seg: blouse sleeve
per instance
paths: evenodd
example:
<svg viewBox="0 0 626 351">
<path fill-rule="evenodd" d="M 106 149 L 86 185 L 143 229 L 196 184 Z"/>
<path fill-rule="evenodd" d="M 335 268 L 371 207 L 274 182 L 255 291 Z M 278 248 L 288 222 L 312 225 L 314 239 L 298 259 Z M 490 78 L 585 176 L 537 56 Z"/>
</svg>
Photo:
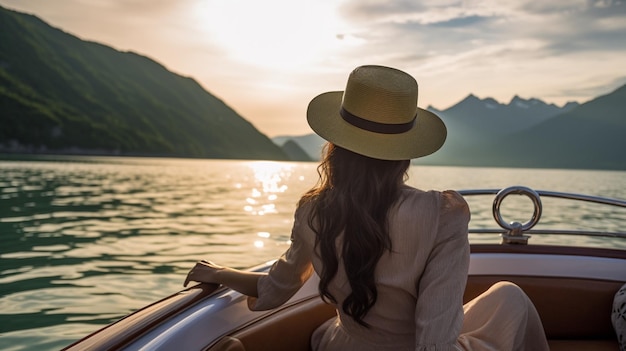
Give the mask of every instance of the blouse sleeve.
<svg viewBox="0 0 626 351">
<path fill-rule="evenodd" d="M 272 266 L 267 275 L 260 277 L 257 284 L 258 298 L 248 297 L 248 305 L 250 309 L 256 311 L 272 309 L 281 305 L 294 295 L 308 279 L 312 275 L 313 271 L 311 260 L 312 248 L 304 238 L 305 231 L 309 230 L 307 220 L 304 213 L 300 209 L 296 211 L 291 237 L 291 245 L 287 250 Z"/>
<path fill-rule="evenodd" d="M 456 344 L 463 322 L 463 294 L 465 289 L 469 264 L 468 222 L 470 218 L 469 207 L 461 195 L 453 191 L 444 191 L 440 197 L 440 207 L 439 222 L 437 226 L 437 236 L 422 276 L 418 283 L 418 298 L 415 311 L 416 333 L 416 350 L 458 350 Z"/>
</svg>

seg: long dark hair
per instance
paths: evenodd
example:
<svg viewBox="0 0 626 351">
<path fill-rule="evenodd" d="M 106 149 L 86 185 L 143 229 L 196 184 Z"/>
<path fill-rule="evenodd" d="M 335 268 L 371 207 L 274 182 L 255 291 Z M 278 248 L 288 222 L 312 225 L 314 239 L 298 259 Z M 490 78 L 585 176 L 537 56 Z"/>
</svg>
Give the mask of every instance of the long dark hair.
<svg viewBox="0 0 626 351">
<path fill-rule="evenodd" d="M 316 246 L 319 250 L 323 266 L 320 276 L 319 290 L 323 299 L 338 303 L 328 289 L 329 284 L 338 271 L 339 257 L 342 259 L 352 292 L 342 304 L 342 310 L 360 324 L 367 327 L 363 319 L 377 300 L 377 290 L 375 284 L 374 271 L 379 260 L 384 253 L 392 249 L 389 235 L 387 214 L 391 206 L 397 200 L 410 163 L 410 160 L 392 161 L 369 158 L 330 143 L 326 143 L 323 160 L 318 167 L 320 179 L 317 186 L 308 191 L 300 200 L 299 205 L 309 202 L 313 203 L 312 214 L 309 218 L 309 224 L 316 233 Z M 337 237 L 343 233 L 341 248 L 336 248 Z"/>
</svg>

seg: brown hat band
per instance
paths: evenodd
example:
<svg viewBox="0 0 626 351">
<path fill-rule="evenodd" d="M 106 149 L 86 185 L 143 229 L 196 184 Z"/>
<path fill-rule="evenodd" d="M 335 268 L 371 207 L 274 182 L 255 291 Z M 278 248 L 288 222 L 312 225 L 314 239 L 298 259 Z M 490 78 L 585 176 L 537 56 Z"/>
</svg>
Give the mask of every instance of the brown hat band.
<svg viewBox="0 0 626 351">
<path fill-rule="evenodd" d="M 372 132 L 384 134 L 398 134 L 406 132 L 412 129 L 415 123 L 417 113 L 412 120 L 406 123 L 398 124 L 393 124 L 381 123 L 368 120 L 362 118 L 352 114 L 346 110 L 342 107 L 340 111 L 340 114 L 343 120 L 352 125 L 358 128 Z"/>
</svg>

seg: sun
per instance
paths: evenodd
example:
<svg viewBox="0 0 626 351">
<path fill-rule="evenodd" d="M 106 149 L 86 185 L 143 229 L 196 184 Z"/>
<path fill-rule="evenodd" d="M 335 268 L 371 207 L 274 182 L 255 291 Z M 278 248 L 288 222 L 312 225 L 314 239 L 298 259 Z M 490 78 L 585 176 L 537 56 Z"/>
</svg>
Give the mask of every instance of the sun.
<svg viewBox="0 0 626 351">
<path fill-rule="evenodd" d="M 337 15 L 336 7 L 337 2 L 321 0 L 316 1 L 308 0 L 297 1 L 291 0 L 199 0 L 193 14 L 206 40 L 216 44 L 223 48 L 229 57 L 228 58 L 260 66 L 287 68 L 297 68 L 312 63 L 328 54 L 337 46 L 342 27 Z"/>
</svg>

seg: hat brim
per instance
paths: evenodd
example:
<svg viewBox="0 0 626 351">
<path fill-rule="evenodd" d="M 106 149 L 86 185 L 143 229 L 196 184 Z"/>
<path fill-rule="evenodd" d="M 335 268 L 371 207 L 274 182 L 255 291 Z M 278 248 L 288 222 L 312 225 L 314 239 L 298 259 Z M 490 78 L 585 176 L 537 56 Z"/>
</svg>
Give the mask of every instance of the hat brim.
<svg viewBox="0 0 626 351">
<path fill-rule="evenodd" d="M 357 127 L 345 121 L 339 114 L 342 105 L 343 91 L 335 91 L 321 94 L 314 98 L 309 104 L 307 111 L 307 120 L 311 128 L 321 137 L 334 144 L 359 154 L 378 159 L 391 160 L 404 160 L 422 157 L 433 153 L 439 149 L 444 143 L 447 135 L 447 131 L 444 123 L 438 116 L 431 112 L 418 107 L 417 117 L 413 128 L 406 132 L 398 134 L 385 134 L 368 131 Z"/>
</svg>

